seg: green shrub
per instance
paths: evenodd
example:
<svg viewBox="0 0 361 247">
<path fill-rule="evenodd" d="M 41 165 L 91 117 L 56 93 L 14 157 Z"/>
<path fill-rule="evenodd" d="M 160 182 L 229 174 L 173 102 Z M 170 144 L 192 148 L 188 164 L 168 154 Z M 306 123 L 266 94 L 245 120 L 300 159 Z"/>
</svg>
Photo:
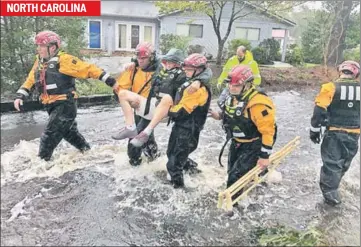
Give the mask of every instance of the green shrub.
<svg viewBox="0 0 361 247">
<path fill-rule="evenodd" d="M 248 40 L 240 39 L 234 39 L 229 42 L 228 41 L 227 56 L 229 58 L 235 55 L 236 55 L 237 48 L 242 45 L 246 47 L 247 50 L 251 50 L 252 48 L 250 42 Z"/>
<path fill-rule="evenodd" d="M 358 61 L 356 62 L 360 61 L 360 45 L 357 45 L 359 46 L 353 49 L 349 49 L 344 51 L 344 60 L 349 60 Z"/>
<path fill-rule="evenodd" d="M 273 64 L 271 63 L 267 60 L 267 55 L 265 49 L 262 47 L 257 47 L 253 49 L 252 52 L 254 60 L 257 61 L 258 64 Z"/>
<path fill-rule="evenodd" d="M 286 62 L 296 66 L 298 65 L 302 65 L 304 61 L 303 57 L 303 53 L 301 48 L 296 44 L 291 44 L 293 45 L 290 45 L 286 52 Z"/>
<path fill-rule="evenodd" d="M 98 95 L 96 94 L 105 95 L 113 94 L 113 89 L 107 85 L 103 82 L 98 80 L 93 79 L 89 79 L 87 80 L 83 80 L 79 81 L 79 80 L 76 81 L 76 85 L 77 93 L 81 96 Z"/>
<path fill-rule="evenodd" d="M 166 54 L 171 48 L 176 48 L 184 51 L 185 52 L 186 52 L 188 45 L 191 40 L 191 38 L 189 37 L 171 34 L 162 34 L 160 37 L 160 44 L 159 46 L 162 53 L 162 54 Z"/>
</svg>

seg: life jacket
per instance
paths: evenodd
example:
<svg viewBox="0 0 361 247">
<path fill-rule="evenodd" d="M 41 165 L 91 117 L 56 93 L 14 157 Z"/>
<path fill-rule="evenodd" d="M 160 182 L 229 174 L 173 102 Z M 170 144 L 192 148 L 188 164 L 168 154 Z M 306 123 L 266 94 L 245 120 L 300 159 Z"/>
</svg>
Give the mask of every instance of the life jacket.
<svg viewBox="0 0 361 247">
<path fill-rule="evenodd" d="M 66 75 L 59 72 L 60 65 L 59 64 L 59 53 L 48 61 L 44 63 L 41 63 L 41 59 L 39 57 L 39 62 L 34 74 L 35 76 L 35 86 L 38 90 L 40 92 L 44 94 L 53 95 L 69 94 L 73 91 L 75 91 L 75 78 L 71 76 Z"/>
<path fill-rule="evenodd" d="M 334 83 L 335 87 L 335 92 L 331 103 L 327 109 L 328 115 L 328 127 L 336 127 L 352 129 L 360 129 L 360 81 L 339 80 Z"/>
</svg>

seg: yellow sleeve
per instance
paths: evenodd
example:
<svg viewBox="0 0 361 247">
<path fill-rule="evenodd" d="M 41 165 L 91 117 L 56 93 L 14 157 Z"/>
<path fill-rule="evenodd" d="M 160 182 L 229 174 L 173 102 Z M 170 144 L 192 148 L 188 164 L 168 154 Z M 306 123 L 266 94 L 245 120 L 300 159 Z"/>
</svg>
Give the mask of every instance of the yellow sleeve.
<svg viewBox="0 0 361 247">
<path fill-rule="evenodd" d="M 130 70 L 127 70 L 121 73 L 117 79 L 117 84 L 119 88 L 119 89 L 123 89 L 128 90 L 131 88 L 132 82 L 131 83 L 132 76 L 134 72 L 134 69 Z"/>
<path fill-rule="evenodd" d="M 254 85 L 259 86 L 261 83 L 261 77 L 259 68 L 258 63 L 254 60 L 252 60 L 252 63 L 250 65 L 254 78 L 253 83 Z"/>
<path fill-rule="evenodd" d="M 59 63 L 60 67 L 59 69 L 60 73 L 62 73 L 76 78 L 87 79 L 89 78 L 98 79 L 101 77 L 107 78 L 110 75 L 106 76 L 105 77 L 105 72 L 94 64 L 91 64 L 83 61 L 78 58 L 68 54 L 63 54 L 59 56 Z"/>
<path fill-rule="evenodd" d="M 226 63 L 223 67 L 222 73 L 221 74 L 218 80 L 218 84 L 222 84 L 224 80 L 228 77 L 228 73 L 232 70 L 233 67 L 237 65 L 236 61 L 235 63 L 235 59 L 234 57 L 230 57 L 232 58 L 228 59 Z"/>
<path fill-rule="evenodd" d="M 274 143 L 274 139 L 276 131 L 275 115 L 275 111 L 274 106 L 269 106 L 262 104 L 255 104 L 257 105 L 253 105 L 250 109 L 251 114 L 251 118 L 260 133 L 261 133 L 262 137 L 262 147 L 272 150 L 273 145 Z"/>
<path fill-rule="evenodd" d="M 170 108 L 170 113 L 177 113 L 182 111 L 184 109 L 187 114 L 191 114 L 196 107 L 205 105 L 209 97 L 207 89 L 204 87 L 199 88 L 196 92 L 192 94 L 188 94 L 188 92 L 186 88 L 184 91 L 183 96 L 178 104 Z"/>
<path fill-rule="evenodd" d="M 25 81 L 17 92 L 17 93 L 21 94 L 26 97 L 30 95 L 29 94 L 31 90 L 35 83 L 35 70 L 37 69 L 38 63 L 38 58 L 37 58 L 33 65 L 31 70 L 28 75 L 26 81 Z"/>
<path fill-rule="evenodd" d="M 330 82 L 330 83 L 323 84 L 319 93 L 316 97 L 315 100 L 315 104 L 320 107 L 326 109 L 331 103 L 332 102 L 335 91 L 335 86 L 334 84 Z"/>
</svg>

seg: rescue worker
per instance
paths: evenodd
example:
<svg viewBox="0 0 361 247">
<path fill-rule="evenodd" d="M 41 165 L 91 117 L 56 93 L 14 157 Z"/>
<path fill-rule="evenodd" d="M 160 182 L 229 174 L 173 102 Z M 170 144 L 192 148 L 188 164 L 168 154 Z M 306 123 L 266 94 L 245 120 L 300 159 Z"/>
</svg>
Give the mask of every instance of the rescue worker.
<svg viewBox="0 0 361 247">
<path fill-rule="evenodd" d="M 227 134 L 227 142 L 223 145 L 225 146 L 230 139 L 231 143 L 228 159 L 228 173 L 227 188 L 229 187 L 257 165 L 265 169 L 269 164 L 269 159 L 276 137 L 277 130 L 275 118 L 275 107 L 271 99 L 265 94 L 257 90 L 253 82 L 254 78 L 252 71 L 248 66 L 240 65 L 233 68 L 228 75 L 229 87 L 230 94 L 227 98 L 221 112 L 210 109 L 209 113 L 211 117 L 217 120 L 222 120 L 224 128 Z M 223 154 L 223 146 L 220 156 Z M 233 199 L 238 198 L 236 194 Z"/>
<path fill-rule="evenodd" d="M 260 86 L 261 82 L 261 77 L 259 69 L 257 62 L 253 59 L 253 57 L 252 53 L 243 46 L 239 46 L 237 49 L 236 53 L 237 54 L 228 59 L 228 60 L 225 65 L 224 64 L 223 70 L 218 80 L 218 82 L 217 87 L 220 91 L 224 83 L 227 83 L 227 78 L 230 71 L 235 67 L 239 65 L 246 65 L 250 67 L 252 71 L 254 79 L 252 83 L 256 86 Z M 222 92 L 220 96 L 218 101 L 218 105 L 219 105 L 221 109 L 223 105 L 225 100 L 229 94 L 229 89 L 226 87 Z"/>
<path fill-rule="evenodd" d="M 147 126 L 152 116 L 155 106 L 155 98 L 152 102 L 147 113 L 145 109 L 147 98 L 150 92 L 151 85 L 154 75 L 158 68 L 160 63 L 153 45 L 147 42 L 142 42 L 136 48 L 136 58 L 134 61 L 134 66 L 128 66 L 128 69 L 121 74 L 117 80 L 117 86 L 116 93 L 125 118 L 125 122 L 126 126 L 121 129 L 118 133 L 112 136 L 113 139 L 118 140 L 129 138 L 127 152 L 129 159 L 129 163 L 133 166 L 139 166 L 142 161 L 141 154 L 143 153 L 151 161 L 159 157 L 158 147 L 153 134 L 151 136 L 146 144 L 142 147 L 136 147 L 130 144 L 129 141 Z"/>
<path fill-rule="evenodd" d="M 75 78 L 80 78 L 85 79 L 90 78 L 102 80 L 111 88 L 115 84 L 116 80 L 103 70 L 92 64 L 87 63 L 76 57 L 70 55 L 61 50 L 61 39 L 56 33 L 49 31 L 42 31 L 36 35 L 35 40 L 38 54 L 35 62 L 26 80 L 17 92 L 17 96 L 14 102 L 14 106 L 19 112 L 22 108 L 23 102 L 34 87 L 39 91 L 41 103 L 44 104 L 49 116 L 49 121 L 41 137 L 38 156 L 46 161 L 50 160 L 54 150 L 63 138 L 80 151 L 90 150 L 90 146 L 83 136 L 79 133 L 76 120 L 77 108 L 76 104 L 78 96 L 75 90 Z"/>
<path fill-rule="evenodd" d="M 185 58 L 183 65 L 187 80 L 178 90 L 174 100 L 174 105 L 169 110 L 168 115 L 174 123 L 168 143 L 167 156 L 168 157 L 167 168 L 169 174 L 174 188 L 179 188 L 184 187 L 183 169 L 189 161 L 188 156 L 197 148 L 199 139 L 200 132 L 205 124 L 211 99 L 211 91 L 207 85 L 212 77 L 212 73 L 211 69 L 207 68 L 207 59 L 202 55 L 195 53 Z M 193 81 L 199 81 L 200 87 L 198 90 L 190 94 L 187 88 L 190 87 Z"/>
<path fill-rule="evenodd" d="M 359 79 L 360 71 L 360 66 L 357 62 L 351 61 L 346 61 L 338 66 L 339 78 L 334 82 L 330 82 L 322 85 L 321 89 L 315 100 L 315 105 L 313 115 L 311 120 L 310 139 L 315 143 L 320 143 L 321 139 L 321 126 L 326 126 L 326 130 L 321 145 L 321 155 L 323 163 L 320 174 L 320 187 L 326 203 L 334 206 L 341 203 L 341 199 L 338 190 L 340 182 L 343 176 L 349 168 L 352 160 L 358 151 L 358 142 L 360 134 L 360 83 Z"/>
</svg>

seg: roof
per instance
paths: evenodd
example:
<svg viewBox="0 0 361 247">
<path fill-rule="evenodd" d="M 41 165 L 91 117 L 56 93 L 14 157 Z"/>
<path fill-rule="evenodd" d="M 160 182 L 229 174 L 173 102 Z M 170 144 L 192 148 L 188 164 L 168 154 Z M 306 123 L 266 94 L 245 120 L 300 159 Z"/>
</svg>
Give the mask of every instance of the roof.
<svg viewBox="0 0 361 247">
<path fill-rule="evenodd" d="M 291 26 L 295 26 L 296 24 L 296 23 L 275 13 L 272 13 L 263 8 L 252 4 L 253 3 L 245 2 L 248 6 L 259 10 L 264 11 L 263 14 L 267 15 L 282 22 Z M 157 16 L 160 18 L 167 16 L 178 14 L 183 12 L 186 10 L 178 10 L 165 14 L 161 14 Z"/>
</svg>

